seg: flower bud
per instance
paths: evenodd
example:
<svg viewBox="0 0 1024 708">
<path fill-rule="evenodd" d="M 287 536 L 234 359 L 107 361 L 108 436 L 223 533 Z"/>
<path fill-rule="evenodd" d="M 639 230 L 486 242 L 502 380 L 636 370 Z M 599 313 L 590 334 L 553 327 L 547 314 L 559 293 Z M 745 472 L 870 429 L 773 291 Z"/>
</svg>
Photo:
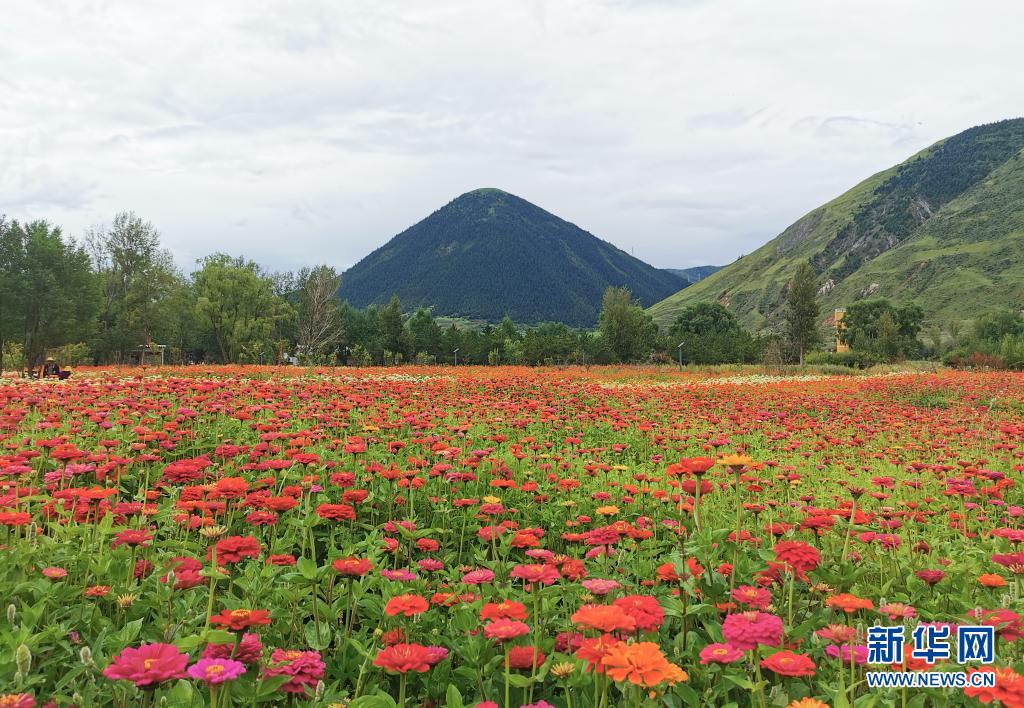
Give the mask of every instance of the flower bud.
<svg viewBox="0 0 1024 708">
<path fill-rule="evenodd" d="M 88 667 L 94 664 L 93 658 L 91 650 L 87 645 L 81 648 L 79 653 L 81 662 L 83 665 Z"/>
<path fill-rule="evenodd" d="M 32 655 L 30 649 L 24 644 L 20 644 L 15 653 L 15 661 L 18 673 L 26 675 L 31 671 Z"/>
<path fill-rule="evenodd" d="M 8 605 L 7 610 L 7 619 L 9 624 L 13 625 L 15 621 L 17 614 L 17 608 L 13 603 Z"/>
</svg>

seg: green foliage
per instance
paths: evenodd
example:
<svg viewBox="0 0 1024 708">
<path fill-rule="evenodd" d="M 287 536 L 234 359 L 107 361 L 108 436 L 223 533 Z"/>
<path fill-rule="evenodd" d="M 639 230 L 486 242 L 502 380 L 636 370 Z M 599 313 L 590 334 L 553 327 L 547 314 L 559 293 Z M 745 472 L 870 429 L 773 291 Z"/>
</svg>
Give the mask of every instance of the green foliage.
<svg viewBox="0 0 1024 708">
<path fill-rule="evenodd" d="M 387 304 L 394 294 L 409 308 L 430 307 L 436 315 L 457 316 L 495 321 L 506 315 L 523 324 L 557 320 L 572 326 L 593 326 L 597 320 L 603 291 L 610 286 L 626 286 L 645 307 L 683 287 L 680 277 L 653 267 L 532 204 L 500 190 L 488 189 L 466 193 L 399 235 L 346 271 L 339 295 L 357 307 Z"/>
<path fill-rule="evenodd" d="M 131 360 L 138 346 L 152 341 L 165 342 L 170 337 L 177 318 L 174 293 L 185 285 L 173 265 L 170 253 L 160 247 L 159 233 L 152 223 L 144 221 L 132 212 L 121 212 L 115 216 L 110 227 L 91 230 L 87 239 L 102 297 L 97 330 L 93 338 L 93 348 L 98 360 L 120 362 Z"/>
<path fill-rule="evenodd" d="M 839 352 L 816 351 L 808 353 L 805 359 L 805 364 L 817 366 L 836 366 L 854 369 L 863 369 L 871 367 L 877 363 L 876 359 L 866 352 L 851 351 L 847 352 Z"/>
<path fill-rule="evenodd" d="M 202 260 L 201 267 L 193 276 L 200 341 L 205 343 L 207 353 L 220 362 L 270 363 L 280 356 L 283 346 L 277 335 L 283 321 L 295 317 L 294 309 L 281 298 L 275 295 L 271 281 L 254 262 L 221 254 L 215 254 Z"/>
<path fill-rule="evenodd" d="M 919 351 L 920 345 L 917 339 L 924 317 L 923 311 L 918 305 L 895 306 L 885 298 L 857 302 L 848 307 L 843 321 L 844 327 L 840 334 L 841 340 L 849 345 L 853 351 L 866 354 L 879 362 L 891 362 L 912 356 Z"/>
<path fill-rule="evenodd" d="M 22 370 L 26 367 L 26 361 L 23 347 L 19 342 L 13 341 L 8 341 L 3 344 L 2 357 L 0 360 L 0 372 Z"/>
<path fill-rule="evenodd" d="M 803 263 L 798 266 L 788 288 L 785 314 L 786 332 L 790 344 L 799 354 L 799 364 L 803 364 L 806 351 L 820 341 L 820 334 L 818 330 L 819 307 L 817 301 L 817 279 L 813 267 L 808 263 Z"/>
<path fill-rule="evenodd" d="M 1024 317 L 1018 310 L 1000 309 L 984 314 L 975 321 L 971 331 L 943 360 L 948 364 L 961 367 L 1012 369 L 1019 370 L 1024 368 Z"/>
<path fill-rule="evenodd" d="M 609 288 L 605 289 L 599 321 L 599 332 L 618 362 L 637 361 L 649 355 L 654 348 L 658 330 L 650 315 L 645 312 L 638 301 L 633 300 L 631 294 L 626 288 Z"/>
<path fill-rule="evenodd" d="M 676 347 L 682 342 L 683 358 L 686 363 L 708 364 L 731 363 L 752 363 L 758 360 L 760 352 L 759 342 L 743 328 L 733 313 L 717 302 L 701 302 L 685 308 L 676 318 L 668 334 L 670 354 L 675 354 Z"/>
<path fill-rule="evenodd" d="M 64 366 L 78 365 L 90 363 L 93 356 L 92 349 L 88 343 L 82 342 L 70 343 L 62 345 L 52 350 L 52 354 L 56 360 Z"/>
<path fill-rule="evenodd" d="M 98 305 L 98 288 L 86 251 L 44 220 L 23 224 L 0 217 L 0 351 L 4 351 L 6 342 L 14 340 L 21 345 L 29 365 L 33 366 L 40 362 L 46 351 L 66 342 L 82 341 L 92 333 Z"/>
</svg>

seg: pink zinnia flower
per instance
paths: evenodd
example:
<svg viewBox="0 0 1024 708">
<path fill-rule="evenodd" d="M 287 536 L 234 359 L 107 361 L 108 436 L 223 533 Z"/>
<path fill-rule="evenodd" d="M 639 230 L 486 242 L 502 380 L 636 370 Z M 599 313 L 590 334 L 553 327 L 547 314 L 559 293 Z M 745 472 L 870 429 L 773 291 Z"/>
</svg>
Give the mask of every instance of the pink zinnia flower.
<svg viewBox="0 0 1024 708">
<path fill-rule="evenodd" d="M 731 614 L 726 617 L 723 623 L 723 635 L 727 642 L 743 650 L 755 649 L 758 645 L 777 646 L 781 644 L 783 633 L 783 624 L 779 617 L 768 613 L 752 611 L 748 612 Z"/>
<path fill-rule="evenodd" d="M 733 589 L 731 595 L 732 599 L 736 602 L 758 610 L 763 610 L 767 608 L 771 601 L 771 593 L 766 589 L 754 586 L 743 585 Z"/>
<path fill-rule="evenodd" d="M 292 677 L 289 681 L 281 686 L 280 690 L 291 693 L 305 693 L 307 687 L 314 687 L 318 680 L 324 676 L 325 666 L 318 651 L 306 651 L 275 649 L 271 655 L 271 664 L 264 669 L 264 675 L 268 677 L 284 675 Z"/>
<path fill-rule="evenodd" d="M 926 569 L 915 572 L 915 575 L 930 586 L 935 584 L 942 580 L 946 575 L 944 571 L 932 569 Z"/>
<path fill-rule="evenodd" d="M 417 578 L 416 574 L 406 569 L 388 569 L 380 571 L 381 576 L 389 580 L 406 582 L 414 580 Z"/>
<path fill-rule="evenodd" d="M 27 693 L 12 693 L 0 695 L 0 708 L 36 708 L 37 703 L 32 695 Z"/>
<path fill-rule="evenodd" d="M 107 679 L 132 681 L 138 687 L 154 685 L 173 679 L 182 678 L 189 659 L 188 654 L 182 654 L 175 645 L 160 643 L 142 645 L 137 648 L 128 647 L 122 650 L 102 672 Z"/>
<path fill-rule="evenodd" d="M 603 596 L 621 587 L 621 584 L 614 580 L 600 579 L 587 579 L 582 582 L 583 587 L 596 596 Z"/>
<path fill-rule="evenodd" d="M 461 578 L 463 583 L 471 585 L 476 585 L 493 581 L 495 575 L 490 569 L 481 569 L 468 572 Z"/>
<path fill-rule="evenodd" d="M 700 653 L 701 664 L 706 665 L 711 663 L 728 664 L 741 660 L 744 656 L 744 652 L 736 647 L 726 643 L 714 643 L 706 646 Z"/>
<path fill-rule="evenodd" d="M 187 672 L 190 677 L 214 685 L 236 679 L 246 672 L 246 668 L 243 663 L 230 659 L 217 659 L 203 658 L 189 668 Z"/>
<path fill-rule="evenodd" d="M 825 648 L 826 654 L 833 658 L 841 657 L 844 664 L 850 664 L 851 658 L 851 652 L 850 645 L 845 644 L 840 646 L 833 645 L 829 645 Z M 853 649 L 853 660 L 856 665 L 862 665 L 866 663 L 868 656 L 868 647 L 861 645 L 855 645 Z"/>
<path fill-rule="evenodd" d="M 544 564 L 521 564 L 514 567 L 510 574 L 511 577 L 523 580 L 528 583 L 539 583 L 545 585 L 549 585 L 560 579 L 561 575 L 556 567 Z"/>
</svg>

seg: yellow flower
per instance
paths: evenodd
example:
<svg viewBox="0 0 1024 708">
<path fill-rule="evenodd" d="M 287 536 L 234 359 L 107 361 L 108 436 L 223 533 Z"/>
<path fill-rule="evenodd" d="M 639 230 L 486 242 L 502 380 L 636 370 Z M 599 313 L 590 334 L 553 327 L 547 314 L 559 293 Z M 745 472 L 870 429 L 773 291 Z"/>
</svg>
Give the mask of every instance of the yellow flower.
<svg viewBox="0 0 1024 708">
<path fill-rule="evenodd" d="M 488 504 L 496 504 L 501 502 L 501 499 L 499 497 L 491 496 L 483 497 L 482 501 Z"/>
<path fill-rule="evenodd" d="M 575 672 L 576 668 L 572 663 L 566 662 L 563 662 L 555 664 L 551 668 L 549 672 L 557 678 L 564 678 Z"/>
<path fill-rule="evenodd" d="M 600 515 L 607 516 L 613 516 L 619 513 L 619 507 L 612 505 L 604 506 L 596 508 L 596 513 Z"/>
<path fill-rule="evenodd" d="M 214 525 L 212 526 L 204 527 L 199 530 L 199 533 L 205 538 L 210 539 L 217 538 L 225 534 L 228 530 L 226 526 L 222 525 Z"/>
<path fill-rule="evenodd" d="M 735 468 L 749 465 L 753 463 L 753 459 L 747 455 L 729 454 L 721 457 L 717 460 L 717 464 Z"/>
</svg>

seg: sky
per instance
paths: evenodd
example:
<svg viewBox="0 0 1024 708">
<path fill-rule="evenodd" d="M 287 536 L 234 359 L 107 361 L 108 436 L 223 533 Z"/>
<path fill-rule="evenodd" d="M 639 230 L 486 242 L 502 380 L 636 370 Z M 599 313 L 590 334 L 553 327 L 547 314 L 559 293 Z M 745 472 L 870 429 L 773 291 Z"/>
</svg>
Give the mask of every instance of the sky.
<svg viewBox="0 0 1024 708">
<path fill-rule="evenodd" d="M 932 143 L 974 125 L 1024 115 L 1024 81 L 1020 80 L 1020 27 L 1024 26 L 1024 4 L 1013 0 L 772 0 L 408 0 L 288 0 L 0 1 L 0 213 L 21 220 L 45 218 L 75 237 L 129 209 L 155 224 L 183 272 L 213 250 L 248 257 L 275 271 L 322 263 L 345 269 L 395 235 L 468 190 L 493 186 L 517 194 L 658 267 L 726 264 L 761 245 L 808 211 Z"/>
</svg>

